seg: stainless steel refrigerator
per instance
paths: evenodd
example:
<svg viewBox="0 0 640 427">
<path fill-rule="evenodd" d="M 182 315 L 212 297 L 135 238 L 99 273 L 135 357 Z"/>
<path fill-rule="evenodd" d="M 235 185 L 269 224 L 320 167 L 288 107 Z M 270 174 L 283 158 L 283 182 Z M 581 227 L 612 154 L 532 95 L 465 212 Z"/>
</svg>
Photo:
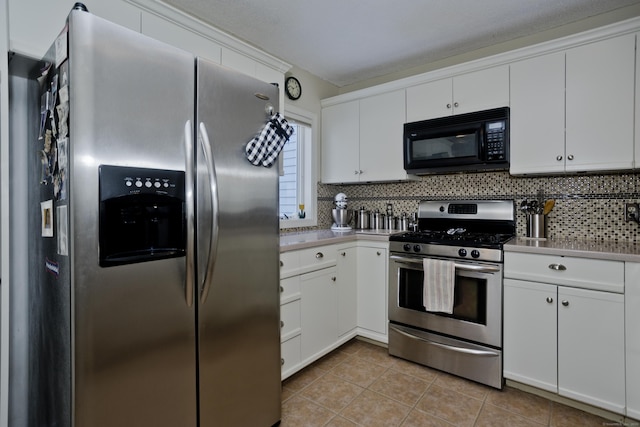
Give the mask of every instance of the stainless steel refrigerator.
<svg viewBox="0 0 640 427">
<path fill-rule="evenodd" d="M 280 379 L 277 169 L 253 165 L 246 159 L 245 146 L 278 109 L 278 87 L 223 68 L 80 10 L 72 10 L 67 25 L 42 62 L 29 73 L 26 84 L 12 84 L 12 100 L 24 93 L 29 102 L 25 141 L 11 141 L 29 146 L 29 185 L 28 282 L 25 286 L 29 315 L 23 332 L 29 340 L 25 354 L 27 401 L 9 403 L 25 406 L 31 426 L 270 426 L 280 422 Z"/>
</svg>

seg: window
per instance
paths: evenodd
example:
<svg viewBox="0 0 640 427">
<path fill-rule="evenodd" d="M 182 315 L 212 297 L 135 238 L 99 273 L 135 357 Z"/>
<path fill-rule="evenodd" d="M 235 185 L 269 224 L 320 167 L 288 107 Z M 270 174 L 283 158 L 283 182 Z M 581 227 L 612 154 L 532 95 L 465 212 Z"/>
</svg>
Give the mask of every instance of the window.
<svg viewBox="0 0 640 427">
<path fill-rule="evenodd" d="M 316 206 L 317 204 L 316 171 L 315 162 L 316 157 L 314 144 L 316 115 L 312 113 L 293 107 L 287 107 L 284 112 L 289 123 L 294 129 L 294 133 L 284 147 L 279 160 L 280 173 L 279 204 L 280 228 L 287 228 L 307 226 L 313 226 L 317 224 Z"/>
</svg>

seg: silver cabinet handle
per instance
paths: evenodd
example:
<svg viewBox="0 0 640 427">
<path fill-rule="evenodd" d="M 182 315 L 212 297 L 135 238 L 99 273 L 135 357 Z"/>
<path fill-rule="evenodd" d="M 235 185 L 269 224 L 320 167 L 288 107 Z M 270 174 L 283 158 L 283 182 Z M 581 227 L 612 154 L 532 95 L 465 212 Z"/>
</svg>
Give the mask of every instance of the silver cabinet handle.
<svg viewBox="0 0 640 427">
<path fill-rule="evenodd" d="M 346 252 L 341 252 L 341 256 L 345 257 L 346 256 Z"/>
<path fill-rule="evenodd" d="M 458 102 L 454 102 L 454 106 L 455 108 L 459 107 L 459 103 Z"/>
<path fill-rule="evenodd" d="M 569 301 L 567 300 L 563 300 L 562 303 L 562 305 L 566 307 L 569 306 Z"/>
<path fill-rule="evenodd" d="M 547 303 L 553 303 L 553 298 L 551 297 L 547 297 L 546 300 Z"/>
<path fill-rule="evenodd" d="M 285 362 L 284 358 L 281 358 L 281 365 L 282 367 L 285 363 Z"/>
<path fill-rule="evenodd" d="M 557 161 L 561 161 L 563 158 L 563 156 L 562 155 L 558 155 L 556 158 Z"/>
<path fill-rule="evenodd" d="M 281 259 L 280 261 L 280 267 L 283 267 L 284 265 L 283 261 Z"/>
<path fill-rule="evenodd" d="M 571 161 L 572 160 L 574 159 L 574 156 L 571 154 L 567 156 L 567 159 Z"/>
<path fill-rule="evenodd" d="M 315 258 L 318 259 L 322 259 L 324 255 L 323 254 L 322 252 L 318 252 L 317 254 L 316 252 Z"/>
<path fill-rule="evenodd" d="M 560 264 L 551 264 L 547 267 L 550 269 L 558 271 L 564 271 L 567 269 L 564 265 Z"/>
<path fill-rule="evenodd" d="M 335 276 L 330 279 L 334 282 L 336 282 L 337 278 Z"/>
<path fill-rule="evenodd" d="M 356 169 L 354 172 L 355 175 L 358 175 L 359 173 L 358 169 L 357 171 Z"/>
<path fill-rule="evenodd" d="M 281 328 L 283 328 L 285 324 L 284 323 L 282 320 L 280 323 L 281 324 Z"/>
<path fill-rule="evenodd" d="M 284 291 L 284 289 L 281 285 L 280 287 L 280 292 L 283 293 Z"/>
<path fill-rule="evenodd" d="M 450 103 L 448 103 L 447 105 L 446 103 L 446 108 L 449 109 L 452 107 Z"/>
<path fill-rule="evenodd" d="M 196 279 L 194 275 L 195 269 L 194 238 L 195 240 L 195 219 L 194 192 L 195 186 L 194 179 L 195 169 L 193 151 L 194 153 L 192 134 L 192 127 L 191 120 L 187 120 L 184 127 L 185 147 L 185 159 L 186 163 L 185 174 L 185 201 L 187 225 L 187 231 L 186 246 L 187 244 L 186 257 L 185 288 L 185 297 L 188 308 L 193 305 L 194 284 Z"/>
</svg>

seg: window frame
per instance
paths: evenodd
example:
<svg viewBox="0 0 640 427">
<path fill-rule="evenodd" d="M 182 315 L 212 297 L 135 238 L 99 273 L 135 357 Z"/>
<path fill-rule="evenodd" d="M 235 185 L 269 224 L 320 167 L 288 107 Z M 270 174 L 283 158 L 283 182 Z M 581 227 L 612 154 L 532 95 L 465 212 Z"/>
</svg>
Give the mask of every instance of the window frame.
<svg viewBox="0 0 640 427">
<path fill-rule="evenodd" d="M 298 185 L 302 192 L 304 199 L 306 217 L 302 219 L 298 218 L 280 219 L 280 229 L 285 229 L 301 227 L 309 227 L 316 226 L 318 221 L 317 206 L 317 165 L 318 135 L 317 114 L 294 106 L 286 105 L 284 111 L 284 117 L 288 119 L 309 125 L 311 128 L 311 141 L 304 141 L 304 147 L 298 147 L 299 152 L 303 155 L 299 154 L 298 169 Z"/>
</svg>

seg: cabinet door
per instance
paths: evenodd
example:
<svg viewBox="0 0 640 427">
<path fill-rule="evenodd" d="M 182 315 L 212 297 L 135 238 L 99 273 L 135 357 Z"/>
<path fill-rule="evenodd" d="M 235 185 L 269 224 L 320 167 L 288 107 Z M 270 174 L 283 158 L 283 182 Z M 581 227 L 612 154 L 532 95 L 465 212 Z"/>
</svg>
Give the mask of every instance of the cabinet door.
<svg viewBox="0 0 640 427">
<path fill-rule="evenodd" d="M 336 276 L 336 268 L 332 267 L 305 274 L 300 276 L 301 288 L 301 353 L 303 361 L 310 358 L 317 358 L 323 351 L 336 342 L 337 338 L 337 324 L 338 318 Z"/>
<path fill-rule="evenodd" d="M 565 102 L 564 98 L 565 78 L 565 53 L 561 52 L 528 59 L 511 64 L 510 89 L 511 93 L 510 126 L 510 173 L 514 174 L 563 172 L 565 165 L 565 136 L 564 132 Z"/>
<path fill-rule="evenodd" d="M 509 106 L 509 66 L 505 65 L 460 75 L 453 78 L 453 98 L 454 114 L 460 114 L 501 107 Z"/>
<path fill-rule="evenodd" d="M 358 327 L 370 331 L 378 335 L 370 338 L 384 339 L 387 335 L 387 289 L 388 277 L 387 268 L 388 262 L 387 249 L 379 247 L 374 247 L 360 246 L 358 250 L 358 303 L 357 305 Z"/>
<path fill-rule="evenodd" d="M 625 387 L 624 296 L 620 294 L 564 287 L 558 288 L 558 376 L 559 394 L 577 400 L 618 413 L 625 413 Z"/>
<path fill-rule="evenodd" d="M 626 415 L 635 419 L 640 419 L 640 373 L 640 334 L 638 330 L 640 323 L 640 285 L 640 263 L 626 263 L 625 268 L 626 287 L 625 292 L 625 313 L 626 335 L 626 402 L 627 410 Z"/>
<path fill-rule="evenodd" d="M 359 161 L 359 142 L 360 138 L 359 115 L 359 100 L 347 102 L 322 108 L 322 183 L 358 182 L 360 168 Z"/>
<path fill-rule="evenodd" d="M 506 378 L 556 393 L 557 389 L 557 287 L 552 285 L 508 279 L 504 279 L 504 333 L 503 338 L 504 374 Z"/>
<path fill-rule="evenodd" d="M 360 163 L 360 181 L 385 181 L 406 179 L 407 175 L 404 169 L 403 156 L 403 127 L 406 118 L 405 109 L 405 89 L 360 99 L 360 143 L 359 147 Z"/>
<path fill-rule="evenodd" d="M 576 171 L 628 169 L 633 167 L 634 97 L 635 67 L 635 35 L 630 34 L 582 46 L 568 50 L 566 56 L 566 171 Z"/>
<path fill-rule="evenodd" d="M 438 80 L 407 88 L 406 93 L 407 122 L 419 121 L 446 116 L 453 114 L 452 101 L 453 93 L 451 77 L 446 79 Z"/>
<path fill-rule="evenodd" d="M 341 336 L 355 329 L 357 325 L 357 250 L 356 247 L 338 249 L 337 264 L 338 309 L 338 336 Z"/>
</svg>

